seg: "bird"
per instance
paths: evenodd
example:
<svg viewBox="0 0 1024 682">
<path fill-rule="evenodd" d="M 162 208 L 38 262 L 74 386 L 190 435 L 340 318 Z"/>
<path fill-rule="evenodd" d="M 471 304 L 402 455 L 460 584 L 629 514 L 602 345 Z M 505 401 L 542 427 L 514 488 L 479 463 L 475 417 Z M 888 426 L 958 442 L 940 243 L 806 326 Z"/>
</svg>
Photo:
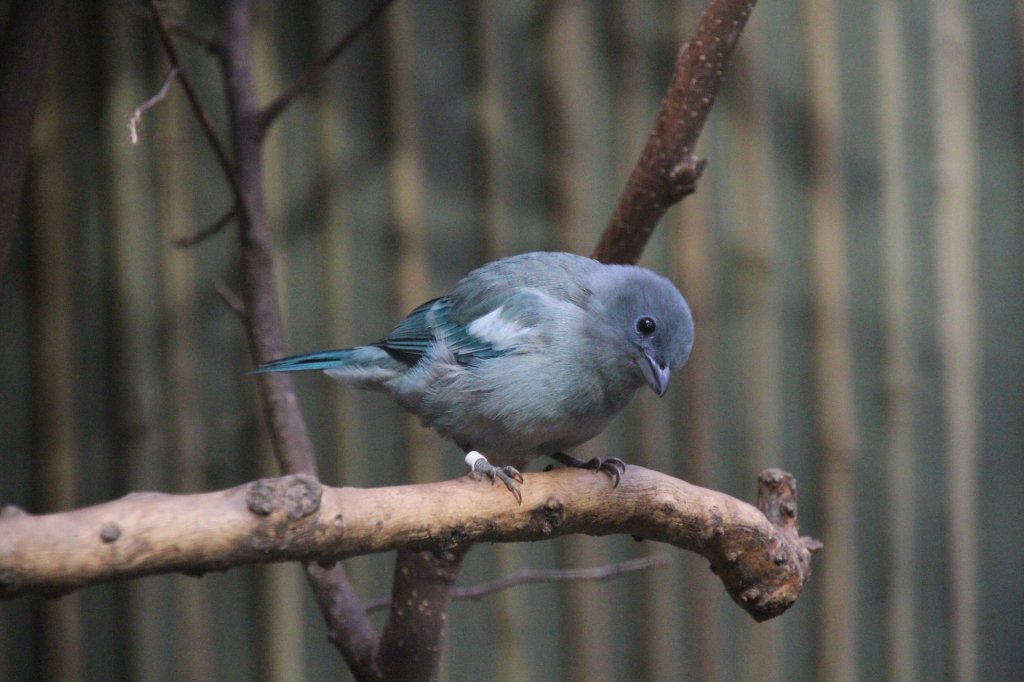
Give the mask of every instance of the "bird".
<svg viewBox="0 0 1024 682">
<path fill-rule="evenodd" d="M 367 345 L 284 357 L 260 365 L 253 373 L 319 370 L 349 386 L 383 392 L 463 450 L 471 476 L 502 481 L 521 505 L 522 467 L 535 458 L 547 455 L 563 465 L 604 471 L 618 484 L 627 466 L 620 458 L 581 460 L 564 452 L 598 435 L 645 384 L 661 397 L 667 392 L 670 374 L 686 362 L 694 342 L 694 321 L 686 300 L 671 281 L 640 266 L 602 263 L 591 258 L 562 252 L 535 252 L 506 257 L 481 266 L 460 280 L 450 293 L 419 305 L 384 337 Z"/>
</svg>

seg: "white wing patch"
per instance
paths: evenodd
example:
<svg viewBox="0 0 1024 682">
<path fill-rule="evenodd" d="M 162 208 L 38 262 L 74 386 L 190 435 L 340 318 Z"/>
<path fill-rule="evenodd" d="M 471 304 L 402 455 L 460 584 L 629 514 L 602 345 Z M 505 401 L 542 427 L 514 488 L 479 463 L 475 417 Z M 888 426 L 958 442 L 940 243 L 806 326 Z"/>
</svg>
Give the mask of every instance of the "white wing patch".
<svg viewBox="0 0 1024 682">
<path fill-rule="evenodd" d="M 509 320 L 502 317 L 503 306 L 500 306 L 491 312 L 475 320 L 467 326 L 467 330 L 475 337 L 489 344 L 497 350 L 506 350 L 525 340 L 530 329 L 521 325 L 516 320 Z"/>
</svg>

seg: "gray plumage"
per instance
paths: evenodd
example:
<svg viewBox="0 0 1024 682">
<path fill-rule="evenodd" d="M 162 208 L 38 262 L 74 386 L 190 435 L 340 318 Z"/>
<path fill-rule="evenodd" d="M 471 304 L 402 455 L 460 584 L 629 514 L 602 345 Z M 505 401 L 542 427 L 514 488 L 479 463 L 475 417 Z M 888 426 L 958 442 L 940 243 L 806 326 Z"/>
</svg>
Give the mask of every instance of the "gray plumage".
<svg viewBox="0 0 1024 682">
<path fill-rule="evenodd" d="M 285 358 L 260 366 L 258 372 L 321 369 L 332 377 L 356 387 L 382 391 L 462 448 L 481 452 L 500 466 L 521 466 L 536 456 L 557 454 L 599 434 L 645 382 L 661 395 L 667 388 L 668 374 L 685 363 L 693 343 L 693 321 L 686 301 L 671 282 L 642 267 L 604 264 L 573 254 L 541 252 L 510 257 L 485 265 L 469 274 L 448 295 L 421 305 L 382 339 L 370 345 Z"/>
</svg>

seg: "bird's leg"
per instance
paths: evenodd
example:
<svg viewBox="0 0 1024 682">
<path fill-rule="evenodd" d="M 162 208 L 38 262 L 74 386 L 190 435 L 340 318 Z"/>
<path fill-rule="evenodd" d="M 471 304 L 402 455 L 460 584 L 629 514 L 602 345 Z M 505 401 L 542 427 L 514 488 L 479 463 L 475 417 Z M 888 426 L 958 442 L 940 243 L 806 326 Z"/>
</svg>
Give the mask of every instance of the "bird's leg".
<svg viewBox="0 0 1024 682">
<path fill-rule="evenodd" d="M 551 455 L 553 459 L 567 467 L 585 469 L 591 469 L 597 471 L 601 471 L 611 476 L 614 481 L 613 487 L 619 486 L 620 479 L 626 468 L 626 463 L 619 458 L 613 457 L 602 459 L 594 457 L 587 461 L 582 460 L 562 452 L 557 452 Z"/>
<path fill-rule="evenodd" d="M 496 480 L 501 480 L 516 499 L 518 504 L 522 504 L 522 495 L 519 484 L 523 483 L 523 478 L 519 471 L 511 466 L 500 467 L 490 464 L 482 454 L 474 450 L 470 450 L 464 459 L 470 469 L 469 476 L 476 478 L 483 476 L 488 477 L 493 485 Z"/>
</svg>

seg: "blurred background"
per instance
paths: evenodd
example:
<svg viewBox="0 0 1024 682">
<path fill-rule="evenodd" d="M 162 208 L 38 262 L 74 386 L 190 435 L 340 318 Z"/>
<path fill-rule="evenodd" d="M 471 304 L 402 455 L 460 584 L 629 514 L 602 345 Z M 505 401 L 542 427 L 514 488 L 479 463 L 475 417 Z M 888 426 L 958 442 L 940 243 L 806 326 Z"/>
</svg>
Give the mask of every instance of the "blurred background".
<svg viewBox="0 0 1024 682">
<path fill-rule="evenodd" d="M 756 625 L 728 597 L 701 558 L 661 545 L 619 537 L 576 537 L 528 545 L 475 547 L 459 581 L 466 586 L 526 568 L 597 566 L 649 554 L 668 554 L 670 565 L 608 582 L 528 586 L 450 608 L 444 679 L 823 679 L 1023 679 L 1024 671 L 1024 242 L 1021 207 L 1024 4 L 1008 0 L 806 1 L 758 5 L 697 151 L 710 160 L 698 191 L 662 220 L 642 263 L 674 279 L 694 307 L 698 330 L 695 352 L 663 400 L 646 391 L 584 454 L 612 455 L 753 501 L 757 472 L 778 465 L 798 477 L 801 530 L 825 542 L 808 587 L 790 613 Z M 294 353 L 355 344 L 379 337 L 414 306 L 443 292 L 473 267 L 501 256 L 547 248 L 589 254 L 647 137 L 679 47 L 694 28 L 704 3 L 672 1 L 398 1 L 275 125 L 265 147 L 266 188 L 288 335 Z M 188 249 L 173 243 L 215 222 L 231 206 L 230 192 L 178 88 L 143 118 L 139 145 L 129 142 L 128 116 L 159 89 L 168 69 L 154 31 L 133 2 L 63 3 L 37 112 L 21 224 L 0 284 L 0 499 L 38 514 L 97 503 L 137 490 L 192 492 L 233 486 L 276 471 L 258 408 L 245 336 L 230 303 L 239 289 L 238 246 L 233 225 Z M 319 679 L 349 675 L 331 644 L 298 565 L 244 567 L 202 578 L 162 576 L 87 589 L 57 600 L 23 598 L 0 604 L 0 679 Z M 327 484 L 381 486 L 461 475 L 461 455 L 387 401 L 312 375 L 295 378 Z M 373 2 L 255 2 L 254 70 L 263 102 L 289 85 L 373 6 Z M 185 65 L 220 131 L 226 119 L 218 66 L 201 48 L 179 38 Z M 348 561 L 354 583 L 366 599 L 389 593 L 392 554 Z M 222 15 L 218 2 L 167 2 L 166 12 L 213 36 Z"/>
</svg>

